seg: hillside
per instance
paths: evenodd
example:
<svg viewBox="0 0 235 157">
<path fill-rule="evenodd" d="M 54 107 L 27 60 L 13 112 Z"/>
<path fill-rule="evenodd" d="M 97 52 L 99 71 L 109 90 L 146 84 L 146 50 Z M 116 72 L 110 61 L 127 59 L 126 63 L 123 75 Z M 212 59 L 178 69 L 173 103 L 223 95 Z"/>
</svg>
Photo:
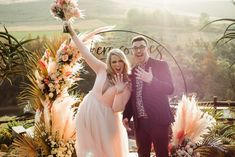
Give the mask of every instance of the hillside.
<svg viewBox="0 0 235 157">
<path fill-rule="evenodd" d="M 175 1 L 167 0 L 169 1 L 157 0 L 147 0 L 143 2 L 143 0 L 97 0 L 79 0 L 80 9 L 85 10 L 86 18 L 88 20 L 93 19 L 97 19 L 104 22 L 115 24 L 120 22 L 126 15 L 127 10 L 131 8 L 137 8 L 152 11 L 154 10 L 165 9 L 169 11 L 174 14 L 180 14 L 197 17 L 203 12 L 207 14 L 211 17 L 220 18 L 235 18 L 235 7 L 231 1 L 231 0 L 203 0 L 190 0 L 186 1 L 180 0 Z M 51 16 L 49 11 L 50 5 L 54 0 L 11 0 L 7 1 L 3 0 L 0 0 L 0 24 L 5 24 L 8 26 L 20 26 L 24 25 L 31 26 L 35 26 L 39 27 L 47 25 L 58 25 L 58 21 L 57 21 Z M 15 3 L 19 1 L 23 3 Z"/>
<path fill-rule="evenodd" d="M 51 16 L 49 11 L 52 0 L 41 0 L 39 1 L 35 1 L 24 3 L 18 3 L 6 5 L 0 5 L 0 23 L 9 26 L 20 26 L 24 25 L 29 26 L 34 26 L 41 27 L 49 25 L 56 25 L 60 23 L 57 21 Z M 114 6 L 117 6 L 115 2 L 107 0 L 101 0 L 97 3 L 93 3 L 93 1 L 91 0 L 88 0 L 84 1 L 79 1 L 80 9 L 84 10 L 86 17 L 87 20 L 94 19 L 102 19 L 102 21 L 119 18 L 124 16 L 121 12 L 126 11 Z M 107 16 L 107 12 L 108 14 L 110 16 Z"/>
</svg>

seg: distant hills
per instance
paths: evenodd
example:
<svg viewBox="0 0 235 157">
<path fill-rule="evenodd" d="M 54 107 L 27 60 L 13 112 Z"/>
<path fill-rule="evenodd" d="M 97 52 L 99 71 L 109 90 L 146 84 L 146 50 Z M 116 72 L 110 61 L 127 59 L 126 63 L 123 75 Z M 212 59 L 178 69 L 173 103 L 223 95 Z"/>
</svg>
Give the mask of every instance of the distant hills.
<svg viewBox="0 0 235 157">
<path fill-rule="evenodd" d="M 127 10 L 131 8 L 141 8 L 147 10 L 153 10 L 166 9 L 175 14 L 180 14 L 197 17 L 203 12 L 208 14 L 209 16 L 217 18 L 235 18 L 235 7 L 231 0 L 203 0 L 205 1 L 200 0 L 196 1 L 197 0 L 169 0 L 164 2 L 168 2 L 167 6 L 164 6 L 163 1 L 155 0 L 79 0 L 79 5 L 81 9 L 85 10 L 86 20 L 97 20 L 101 23 L 116 24 L 124 20 Z M 6 24 L 6 26 L 20 26 L 45 27 L 49 25 L 58 25 L 61 24 L 51 16 L 49 11 L 50 5 L 54 0 L 11 0 L 7 1 L 3 0 L 0 0 L 0 25 Z M 4 4 L 12 2 L 19 2 L 28 1 L 24 3 L 13 3 L 5 5 Z"/>
<path fill-rule="evenodd" d="M 4 5 L 0 3 L 0 22 L 1 24 L 5 24 L 9 26 L 19 26 L 23 25 L 32 26 L 36 26 L 40 27 L 42 26 L 49 25 L 58 24 L 58 21 L 57 21 L 51 16 L 49 11 L 51 3 L 54 1 L 52 0 L 41 0 L 37 1 L 32 1 L 25 3 L 15 3 L 7 5 Z M 116 5 L 116 2 L 111 1 L 107 0 L 101 0 L 97 1 L 89 0 L 81 0 L 79 3 L 80 9 L 85 10 L 86 19 L 88 20 L 93 19 L 100 19 L 117 18 L 124 17 L 123 10 Z"/>
</svg>

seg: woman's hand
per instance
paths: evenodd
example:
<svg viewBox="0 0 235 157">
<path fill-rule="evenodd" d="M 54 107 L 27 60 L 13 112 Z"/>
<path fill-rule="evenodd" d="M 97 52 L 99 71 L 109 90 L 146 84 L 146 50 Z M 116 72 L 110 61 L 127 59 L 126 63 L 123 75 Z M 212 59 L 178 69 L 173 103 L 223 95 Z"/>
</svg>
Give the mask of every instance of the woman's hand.
<svg viewBox="0 0 235 157">
<path fill-rule="evenodd" d="M 129 82 L 123 82 L 123 74 L 119 74 L 119 73 L 115 75 L 114 74 L 114 78 L 112 80 L 114 84 L 116 89 L 116 93 L 119 94 L 123 92 L 128 83 Z"/>
<path fill-rule="evenodd" d="M 123 124 L 127 131 L 131 131 L 132 130 L 129 125 L 129 121 L 128 118 L 124 118 L 122 122 L 123 122 Z"/>
<path fill-rule="evenodd" d="M 66 28 L 67 33 L 68 33 L 72 36 L 76 35 L 76 34 L 72 27 L 70 22 L 68 21 L 64 21 L 64 22 L 63 26 L 65 30 Z"/>
</svg>

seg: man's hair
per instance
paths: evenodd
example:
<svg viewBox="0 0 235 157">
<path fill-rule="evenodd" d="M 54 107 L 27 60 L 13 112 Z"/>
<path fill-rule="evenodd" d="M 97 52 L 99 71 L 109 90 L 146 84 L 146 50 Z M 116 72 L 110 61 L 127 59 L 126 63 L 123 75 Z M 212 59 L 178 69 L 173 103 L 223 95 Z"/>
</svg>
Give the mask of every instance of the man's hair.
<svg viewBox="0 0 235 157">
<path fill-rule="evenodd" d="M 131 41 L 132 44 L 137 41 L 144 41 L 148 47 L 148 42 L 146 38 L 143 36 L 136 36 L 132 38 L 132 43 Z"/>
</svg>

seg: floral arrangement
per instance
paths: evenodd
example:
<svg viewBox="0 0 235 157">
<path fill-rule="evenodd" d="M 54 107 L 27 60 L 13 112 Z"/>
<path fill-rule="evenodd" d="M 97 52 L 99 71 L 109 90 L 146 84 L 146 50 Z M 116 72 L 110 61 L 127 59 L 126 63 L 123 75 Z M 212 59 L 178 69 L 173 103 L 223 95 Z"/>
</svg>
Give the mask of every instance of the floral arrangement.
<svg viewBox="0 0 235 157">
<path fill-rule="evenodd" d="M 40 157 L 44 156 L 51 157 L 57 156 L 55 157 L 71 157 L 75 152 L 75 142 L 74 138 L 64 139 L 60 139 L 58 135 L 52 135 L 51 132 L 46 131 L 45 125 L 42 123 L 37 123 L 36 122 L 35 127 L 34 137 L 31 136 L 27 134 L 23 135 L 18 135 L 14 141 L 13 140 L 13 145 L 15 149 L 15 153 L 17 156 L 34 157 Z"/>
<path fill-rule="evenodd" d="M 67 88 L 71 86 L 74 82 L 78 76 L 76 75 L 78 71 L 82 68 L 81 64 L 78 63 L 80 57 L 79 53 L 75 47 L 70 44 L 65 44 L 65 42 L 64 42 L 59 49 L 56 54 L 56 57 L 54 58 L 51 51 L 47 49 L 42 57 L 39 61 L 39 69 L 35 71 L 35 76 L 37 84 L 41 91 L 42 95 L 44 95 L 46 99 L 50 99 L 48 100 L 53 101 L 59 96 L 63 93 L 66 92 Z"/>
<path fill-rule="evenodd" d="M 78 4 L 76 0 L 55 0 L 53 4 L 51 6 L 51 14 L 56 18 L 58 18 L 64 21 L 68 21 L 72 18 L 82 18 L 84 15 L 80 9 L 79 10 Z"/>
<path fill-rule="evenodd" d="M 47 156 L 50 157 L 55 157 L 53 156 L 59 157 L 68 157 L 72 156 L 73 153 L 75 149 L 74 148 L 75 142 L 74 140 L 70 140 L 65 143 L 61 141 L 55 141 L 51 140 L 50 136 L 48 140 L 50 141 L 52 150 L 51 151 L 51 155 Z"/>
<path fill-rule="evenodd" d="M 181 157 L 185 156 L 192 157 L 196 157 L 200 156 L 200 153 L 195 151 L 197 149 L 202 146 L 204 140 L 205 140 L 204 136 L 209 133 L 210 130 L 216 123 L 215 119 L 210 115 L 201 111 L 197 105 L 197 103 L 195 99 L 195 97 L 189 98 L 184 95 L 178 105 L 175 117 L 175 121 L 172 126 L 172 141 L 170 145 L 169 146 L 169 151 L 172 157 Z M 209 143 L 212 144 L 212 148 L 214 143 Z M 221 143 L 217 143 L 218 146 Z"/>
<path fill-rule="evenodd" d="M 37 157 L 44 156 L 52 157 L 55 156 L 59 157 L 70 156 L 75 153 L 75 139 L 76 135 L 75 126 L 75 120 L 74 115 L 77 108 L 73 107 L 81 101 L 78 97 L 70 96 L 67 89 L 70 88 L 76 80 L 79 80 L 79 72 L 82 68 L 81 61 L 80 63 L 81 56 L 74 43 L 70 40 L 66 40 L 58 45 L 49 45 L 48 49 L 46 49 L 42 57 L 41 57 L 31 64 L 37 67 L 34 73 L 29 78 L 31 82 L 26 89 L 23 95 L 23 100 L 35 103 L 35 123 L 33 136 L 28 134 L 24 135 L 20 135 L 13 141 L 13 146 L 16 151 L 18 156 L 33 156 Z M 68 22 L 75 18 L 79 18 L 83 16 L 75 0 L 55 0 L 51 7 L 51 12 L 53 16 L 62 20 Z M 79 37 L 87 46 L 94 42 L 100 41 L 101 37 L 98 33 L 112 29 L 114 27 L 101 27 L 89 33 L 80 34 Z"/>
<path fill-rule="evenodd" d="M 36 93 L 35 99 L 39 98 L 41 106 L 36 109 L 35 118 L 35 124 L 33 136 L 29 135 L 21 135 L 15 140 L 13 144 L 19 155 L 22 156 L 28 155 L 28 152 L 32 156 L 59 156 L 57 157 L 71 156 L 74 151 L 75 139 L 76 134 L 75 127 L 75 121 L 74 117 L 76 108 L 73 108 L 74 104 L 78 103 L 80 101 L 79 98 L 73 97 L 68 94 L 68 89 L 79 77 L 79 70 L 83 67 L 79 61 L 81 58 L 78 51 L 72 43 L 63 42 L 56 53 L 49 49 L 46 49 L 43 55 L 38 62 L 38 68 L 35 72 L 33 78 L 35 79 L 33 85 L 38 88 L 32 88 L 39 91 L 34 91 L 31 93 Z"/>
<path fill-rule="evenodd" d="M 83 18 L 84 16 L 84 15 L 80 9 L 79 10 L 78 4 L 76 0 L 55 0 L 53 4 L 51 6 L 51 13 L 55 18 L 60 19 L 63 21 L 70 21 L 75 18 Z M 67 28 L 64 28 L 64 32 L 66 33 L 68 32 Z"/>
<path fill-rule="evenodd" d="M 30 77 L 31 84 L 29 84 L 24 93 L 25 96 L 24 101 L 32 100 L 36 101 L 30 101 L 36 103 L 35 123 L 33 136 L 29 135 L 20 135 L 14 140 L 13 144 L 18 156 L 50 156 L 48 157 L 56 156 L 60 157 L 71 156 L 74 152 L 76 132 L 75 129 L 75 121 L 74 117 L 76 108 L 72 107 L 80 102 L 80 98 L 69 95 L 68 88 L 72 86 L 75 81 L 79 79 L 79 71 L 81 70 L 82 66 L 80 61 L 81 57 L 73 42 L 63 41 L 60 44 L 55 51 L 51 45 L 45 51 L 43 55 L 37 59 L 33 65 L 37 67 L 33 74 L 33 77 Z M 80 34 L 79 37 L 85 44 L 90 45 L 91 41 L 95 42 L 100 40 L 102 36 L 96 35 L 100 32 L 108 30 L 114 27 L 101 27 L 89 33 Z"/>
<path fill-rule="evenodd" d="M 187 138 L 194 142 L 199 142 L 203 140 L 203 135 L 208 133 L 209 132 L 209 128 L 214 126 L 216 122 L 216 121 L 212 116 L 207 113 L 202 112 L 197 105 L 197 103 L 195 99 L 195 97 L 189 98 L 184 95 L 178 105 L 177 111 L 175 117 L 175 121 L 172 126 L 172 130 L 173 134 L 172 143 L 177 146 L 177 145 L 181 144 L 184 139 Z"/>
</svg>

